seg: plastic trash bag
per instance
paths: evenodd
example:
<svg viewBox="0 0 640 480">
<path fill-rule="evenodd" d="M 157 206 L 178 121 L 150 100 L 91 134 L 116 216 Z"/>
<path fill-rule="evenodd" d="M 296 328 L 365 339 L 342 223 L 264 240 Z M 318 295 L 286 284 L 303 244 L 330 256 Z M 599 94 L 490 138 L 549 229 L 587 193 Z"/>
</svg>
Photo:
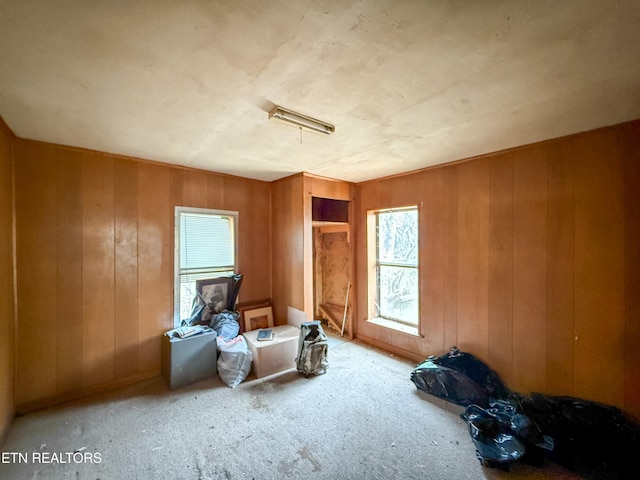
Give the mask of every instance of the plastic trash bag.
<svg viewBox="0 0 640 480">
<path fill-rule="evenodd" d="M 219 354 L 217 362 L 217 367 L 218 373 L 222 381 L 228 386 L 233 388 L 246 379 L 251 369 L 252 361 L 252 355 L 244 337 L 240 335 L 228 341 L 220 337 L 216 338 Z"/>
<path fill-rule="evenodd" d="M 508 390 L 496 373 L 474 356 L 452 347 L 448 353 L 439 357 L 431 356 L 412 370 L 411 378 L 417 388 L 445 400 L 468 407 L 461 416 L 467 423 L 468 430 L 476 448 L 476 454 L 482 465 L 507 469 L 511 462 L 518 461 L 540 466 L 547 457 L 568 469 L 592 479 L 603 480 L 627 479 L 630 471 L 637 470 L 635 452 L 640 452 L 640 421 L 615 407 L 569 396 L 548 396 L 537 392 L 527 396 Z"/>
<path fill-rule="evenodd" d="M 599 480 L 608 479 L 628 479 L 628 473 L 637 469 L 637 460 L 635 456 L 640 450 L 640 424 L 637 418 L 631 416 L 616 407 L 569 396 L 550 396 L 534 392 L 530 397 L 520 395 L 514 397 L 518 403 L 518 409 L 540 428 L 543 433 L 554 438 L 555 447 L 550 456 L 552 460 L 568 469 Z"/>
<path fill-rule="evenodd" d="M 193 299 L 189 316 L 187 319 L 181 319 L 181 326 L 192 326 L 198 324 L 200 320 L 203 311 L 205 307 L 205 303 L 199 295 L 195 295 Z"/>
<path fill-rule="evenodd" d="M 476 448 L 476 455 L 482 465 L 490 467 L 503 466 L 507 463 L 522 459 L 527 455 L 526 459 L 528 463 L 541 465 L 543 458 L 543 450 L 551 450 L 555 447 L 553 439 L 543 434 L 536 424 L 531 421 L 527 416 L 520 413 L 515 405 L 505 401 L 494 401 L 486 409 L 473 404 L 468 406 L 461 416 L 467 423 L 469 433 Z"/>
<path fill-rule="evenodd" d="M 296 361 L 297 370 L 307 376 L 311 374 L 316 375 L 320 375 L 325 373 L 328 366 L 328 339 L 319 321 L 312 321 L 310 322 L 303 322 L 300 327 L 300 331 L 298 353 Z"/>
<path fill-rule="evenodd" d="M 238 312 L 233 312 L 227 310 L 213 315 L 209 324 L 210 328 L 216 331 L 218 337 L 229 340 L 237 337 L 239 332 L 240 326 L 237 320 L 239 316 Z"/>
<path fill-rule="evenodd" d="M 495 463 L 501 463 L 515 461 L 525 455 L 525 445 L 509 430 L 508 425 L 492 414 L 476 405 L 470 405 L 461 416 L 467 423 L 469 433 L 476 448 L 476 455 L 483 466 L 494 466 Z"/>
<path fill-rule="evenodd" d="M 500 378 L 497 373 L 476 357 L 469 353 L 462 352 L 454 345 L 445 356 L 430 356 L 413 370 L 411 374 L 411 379 L 417 388 L 447 401 L 460 405 L 467 406 L 473 404 L 488 407 L 492 399 L 503 399 L 509 395 L 509 391 Z"/>
</svg>

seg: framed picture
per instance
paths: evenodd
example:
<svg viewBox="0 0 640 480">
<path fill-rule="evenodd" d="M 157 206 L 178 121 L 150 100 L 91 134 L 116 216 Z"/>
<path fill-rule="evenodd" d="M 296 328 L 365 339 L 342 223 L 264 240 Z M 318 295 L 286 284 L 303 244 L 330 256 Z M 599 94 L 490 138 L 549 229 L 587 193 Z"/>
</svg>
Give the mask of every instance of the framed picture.
<svg viewBox="0 0 640 480">
<path fill-rule="evenodd" d="M 199 295 L 202 299 L 207 307 L 213 312 L 220 312 L 226 309 L 226 306 L 228 302 L 228 286 L 226 281 L 219 281 L 222 279 L 208 279 L 204 280 L 196 280 L 196 289 Z"/>
<path fill-rule="evenodd" d="M 264 328 L 270 328 L 274 326 L 272 308 L 270 305 L 265 307 L 249 310 L 245 310 L 244 315 L 245 331 L 254 330 Z"/>
<path fill-rule="evenodd" d="M 240 333 L 244 333 L 246 331 L 245 324 L 246 326 L 244 313 L 247 311 L 265 307 L 272 306 L 271 299 L 267 298 L 267 299 L 256 300 L 238 303 L 236 308 L 239 314 Z"/>
<path fill-rule="evenodd" d="M 225 310 L 233 310 L 234 308 L 238 292 L 242 279 L 242 275 L 238 275 L 214 278 L 212 279 L 196 280 L 196 290 L 198 294 L 209 308 L 213 312 L 219 313 Z"/>
</svg>

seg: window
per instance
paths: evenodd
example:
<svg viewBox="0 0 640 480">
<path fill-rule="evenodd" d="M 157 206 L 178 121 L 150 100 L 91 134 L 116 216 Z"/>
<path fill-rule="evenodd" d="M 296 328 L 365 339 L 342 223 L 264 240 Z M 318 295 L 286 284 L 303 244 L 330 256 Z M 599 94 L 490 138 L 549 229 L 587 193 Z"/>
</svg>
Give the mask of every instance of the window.
<svg viewBox="0 0 640 480">
<path fill-rule="evenodd" d="M 190 317 L 191 305 L 196 293 L 196 281 L 234 274 L 237 270 L 237 253 L 236 244 L 238 216 L 237 212 L 181 207 L 175 207 L 175 279 L 174 322 L 178 327 L 181 320 Z"/>
<path fill-rule="evenodd" d="M 369 320 L 375 323 L 417 335 L 419 319 L 419 265 L 418 230 L 418 208 L 413 206 L 403 208 L 372 211 L 368 214 L 369 297 Z"/>
</svg>

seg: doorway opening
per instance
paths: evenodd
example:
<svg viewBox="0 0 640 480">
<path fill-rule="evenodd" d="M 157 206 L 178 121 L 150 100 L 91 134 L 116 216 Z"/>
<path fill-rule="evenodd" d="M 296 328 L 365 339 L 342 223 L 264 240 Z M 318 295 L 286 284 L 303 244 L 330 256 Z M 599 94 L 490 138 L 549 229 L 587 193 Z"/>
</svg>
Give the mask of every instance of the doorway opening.
<svg viewBox="0 0 640 480">
<path fill-rule="evenodd" d="M 314 311 L 314 318 L 322 321 L 332 332 L 352 339 L 352 305 L 353 287 L 351 283 L 352 273 L 351 232 L 348 220 L 349 202 L 346 201 L 312 197 L 313 211 L 313 253 Z"/>
</svg>

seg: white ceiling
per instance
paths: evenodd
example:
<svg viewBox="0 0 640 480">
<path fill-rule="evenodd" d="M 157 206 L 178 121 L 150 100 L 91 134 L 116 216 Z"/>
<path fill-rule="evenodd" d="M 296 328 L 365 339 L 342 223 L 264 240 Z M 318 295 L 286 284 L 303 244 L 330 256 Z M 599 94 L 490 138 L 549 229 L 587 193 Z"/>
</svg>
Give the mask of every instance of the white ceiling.
<svg viewBox="0 0 640 480">
<path fill-rule="evenodd" d="M 640 1 L 636 0 L 324 0 L 179 0 L 0 0 L 0 115 L 18 137 L 87 148 L 269 181 L 302 171 L 357 182 L 640 118 Z M 329 136 L 304 132 L 268 119 L 268 110 L 277 104 L 334 124 L 337 132 Z"/>
</svg>

